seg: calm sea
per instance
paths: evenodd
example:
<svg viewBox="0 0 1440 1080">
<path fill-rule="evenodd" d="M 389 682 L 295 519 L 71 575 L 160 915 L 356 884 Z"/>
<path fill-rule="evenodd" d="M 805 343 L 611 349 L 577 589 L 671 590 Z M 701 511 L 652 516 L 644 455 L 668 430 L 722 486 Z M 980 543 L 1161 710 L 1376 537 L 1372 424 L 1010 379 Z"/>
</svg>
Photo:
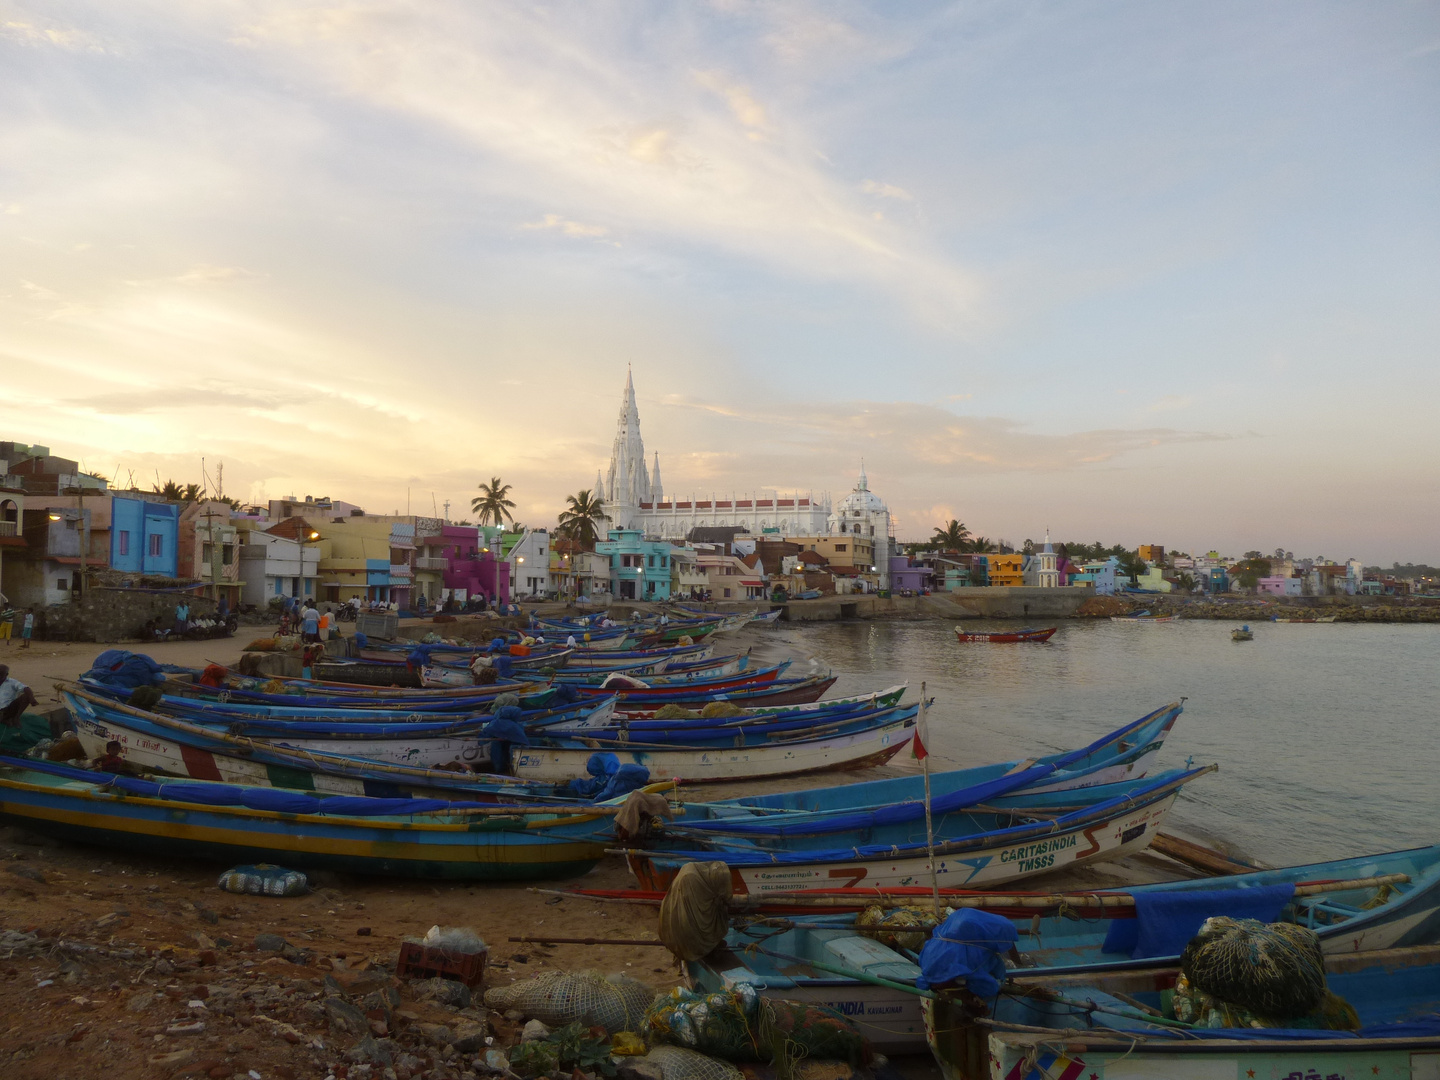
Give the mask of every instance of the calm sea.
<svg viewBox="0 0 1440 1080">
<path fill-rule="evenodd" d="M 1316 861 L 1440 841 L 1440 626 L 1253 624 L 1254 642 L 1232 643 L 1229 623 L 1195 620 L 1146 627 L 1106 622 L 1067 622 L 1047 645 L 961 645 L 950 623 L 846 622 L 777 629 L 775 643 L 828 664 L 841 677 L 833 693 L 853 693 L 907 681 L 916 692 L 923 680 L 936 701 L 927 718 L 935 763 L 956 768 L 1073 748 L 1183 696 L 1188 699 L 1161 757 L 1161 768 L 1218 763 L 1220 771 L 1189 784 L 1172 814 L 1173 824 L 1192 834 L 1215 838 L 1271 865 Z"/>
</svg>

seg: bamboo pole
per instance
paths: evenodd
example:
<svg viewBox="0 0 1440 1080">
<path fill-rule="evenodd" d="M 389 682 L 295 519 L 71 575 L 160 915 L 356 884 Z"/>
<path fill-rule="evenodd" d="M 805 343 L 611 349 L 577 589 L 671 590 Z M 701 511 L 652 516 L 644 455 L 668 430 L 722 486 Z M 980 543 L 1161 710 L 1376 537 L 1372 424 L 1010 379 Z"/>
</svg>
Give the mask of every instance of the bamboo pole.
<svg viewBox="0 0 1440 1080">
<path fill-rule="evenodd" d="M 510 936 L 508 942 L 535 944 L 563 944 L 598 945 L 649 946 L 666 947 L 665 943 L 659 940 L 641 939 L 620 939 L 556 937 Z"/>
<path fill-rule="evenodd" d="M 925 723 L 927 708 L 927 684 L 922 681 L 919 709 L 919 721 L 917 727 L 917 736 L 923 736 L 922 747 L 924 752 L 922 760 L 924 771 L 924 803 L 927 843 L 927 851 L 934 908 L 938 914 L 940 907 L 938 876 L 935 860 L 930 769 L 930 760 L 931 752 L 928 743 L 928 730 Z"/>
</svg>

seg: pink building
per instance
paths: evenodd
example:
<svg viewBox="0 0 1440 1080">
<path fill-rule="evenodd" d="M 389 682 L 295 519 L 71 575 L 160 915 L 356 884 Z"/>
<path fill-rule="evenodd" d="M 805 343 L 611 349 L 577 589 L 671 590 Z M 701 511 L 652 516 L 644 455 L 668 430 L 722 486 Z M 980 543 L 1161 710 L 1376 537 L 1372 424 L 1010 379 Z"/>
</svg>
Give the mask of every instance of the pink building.
<svg viewBox="0 0 1440 1080">
<path fill-rule="evenodd" d="M 509 564 L 498 558 L 498 549 L 481 529 L 475 526 L 444 525 L 440 537 L 440 556 L 447 561 L 447 568 L 443 573 L 443 587 L 448 590 L 464 590 L 467 597 L 482 595 L 490 602 L 510 603 Z M 427 542 L 431 549 L 435 547 L 435 539 Z"/>
<path fill-rule="evenodd" d="M 1257 580 L 1257 592 L 1280 596 L 1295 596 L 1302 595 L 1302 579 L 1290 577 L 1264 577 Z"/>
</svg>

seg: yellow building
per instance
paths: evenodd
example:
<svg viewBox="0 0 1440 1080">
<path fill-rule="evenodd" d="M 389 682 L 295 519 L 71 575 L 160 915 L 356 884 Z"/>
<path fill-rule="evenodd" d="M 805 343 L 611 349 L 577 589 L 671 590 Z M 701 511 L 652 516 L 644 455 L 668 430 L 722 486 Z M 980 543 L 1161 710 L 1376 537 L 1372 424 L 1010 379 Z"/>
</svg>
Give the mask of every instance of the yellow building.
<svg viewBox="0 0 1440 1080">
<path fill-rule="evenodd" d="M 355 598 L 365 601 L 395 602 L 403 608 L 409 605 L 413 581 L 414 525 L 378 517 L 355 516 L 315 524 L 321 556 L 319 564 L 320 599 L 339 601 Z"/>
<path fill-rule="evenodd" d="M 1139 559 L 1151 565 L 1164 564 L 1165 560 L 1165 549 L 1163 545 L 1140 545 L 1137 552 Z"/>
<path fill-rule="evenodd" d="M 875 538 L 853 534 L 835 536 L 805 537 L 785 537 L 786 542 L 799 545 L 801 549 L 815 552 L 823 557 L 835 569 L 850 569 L 857 572 L 868 573 L 875 567 Z"/>
<path fill-rule="evenodd" d="M 991 586 L 1016 587 L 1024 585 L 1024 565 L 1026 557 L 1023 553 L 1016 552 L 1008 554 L 986 554 L 988 584 Z"/>
</svg>

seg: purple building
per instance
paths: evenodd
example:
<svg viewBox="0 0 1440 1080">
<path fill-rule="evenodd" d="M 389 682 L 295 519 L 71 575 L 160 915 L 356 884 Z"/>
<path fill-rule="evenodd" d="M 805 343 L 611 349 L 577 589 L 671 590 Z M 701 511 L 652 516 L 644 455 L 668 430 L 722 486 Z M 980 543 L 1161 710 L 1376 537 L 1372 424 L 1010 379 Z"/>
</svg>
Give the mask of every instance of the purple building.
<svg viewBox="0 0 1440 1080">
<path fill-rule="evenodd" d="M 476 526 L 444 525 L 440 536 L 441 556 L 448 563 L 443 575 L 443 587 L 448 590 L 464 590 L 466 597 L 482 595 L 490 602 L 510 603 L 509 564 L 498 558 L 498 548 L 487 534 Z"/>
<path fill-rule="evenodd" d="M 889 565 L 890 588 L 892 593 L 907 591 L 918 593 L 929 588 L 929 582 L 932 572 L 931 568 L 920 566 L 912 566 L 908 556 L 890 556 Z"/>
</svg>

